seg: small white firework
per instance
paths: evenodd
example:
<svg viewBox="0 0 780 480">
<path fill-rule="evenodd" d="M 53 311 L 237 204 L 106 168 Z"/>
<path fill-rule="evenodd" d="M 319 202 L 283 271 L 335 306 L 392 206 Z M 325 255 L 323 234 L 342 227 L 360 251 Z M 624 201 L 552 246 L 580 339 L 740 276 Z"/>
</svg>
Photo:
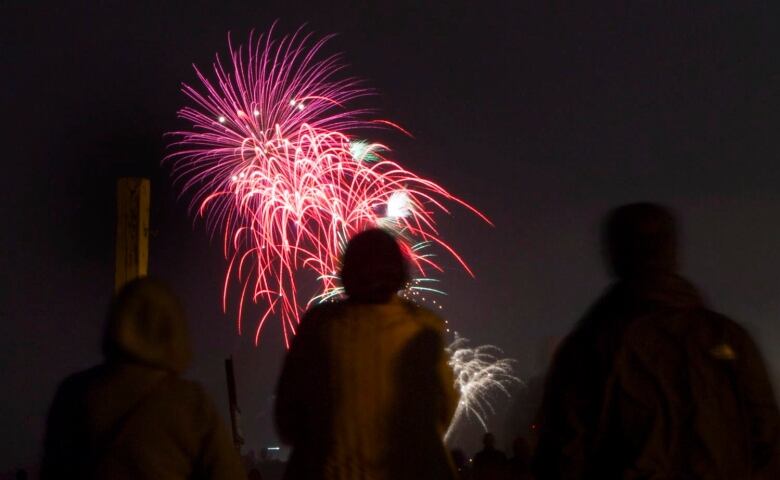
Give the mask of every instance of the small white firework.
<svg viewBox="0 0 780 480">
<path fill-rule="evenodd" d="M 453 370 L 455 378 L 455 385 L 460 393 L 460 399 L 451 423 L 445 435 L 446 442 L 460 424 L 468 418 L 476 419 L 487 432 L 486 419 L 488 415 L 495 414 L 495 410 L 491 402 L 495 395 L 499 393 L 511 397 L 510 388 L 514 385 L 518 385 L 522 383 L 520 379 L 513 374 L 513 368 L 514 360 L 507 358 L 501 358 L 502 350 L 492 345 L 484 345 L 471 348 L 467 346 L 469 340 L 455 333 L 455 339 L 447 349 L 450 359 L 449 363 Z"/>
</svg>

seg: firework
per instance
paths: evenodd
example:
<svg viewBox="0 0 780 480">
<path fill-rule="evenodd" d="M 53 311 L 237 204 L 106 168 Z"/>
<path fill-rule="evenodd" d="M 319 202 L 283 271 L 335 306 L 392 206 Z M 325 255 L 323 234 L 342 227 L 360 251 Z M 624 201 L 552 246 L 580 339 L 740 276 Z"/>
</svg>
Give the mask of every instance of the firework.
<svg viewBox="0 0 780 480">
<path fill-rule="evenodd" d="M 180 110 L 178 115 L 192 125 L 190 130 L 174 132 L 173 152 L 168 156 L 176 183 L 193 197 L 191 208 L 204 218 L 212 234 L 221 233 L 227 265 L 222 307 L 227 311 L 229 286 L 236 281 L 239 287 L 237 330 L 242 331 L 246 301 L 261 305 L 255 329 L 256 344 L 268 318 L 279 318 L 287 346 L 302 313 L 311 301 L 324 301 L 341 296 L 337 275 L 341 253 L 348 238 L 366 228 L 378 226 L 394 232 L 418 279 L 428 279 L 432 272 L 442 270 L 429 251 L 434 247 L 443 248 L 471 273 L 456 251 L 437 236 L 434 213 L 448 211 L 445 202 L 458 203 L 488 221 L 481 213 L 430 180 L 419 177 L 388 158 L 390 148 L 364 139 L 363 134 L 379 128 L 402 128 L 389 121 L 372 117 L 371 110 L 350 106 L 373 93 L 354 78 L 338 76 L 344 67 L 338 55 L 321 56 L 321 50 L 328 37 L 317 40 L 300 32 L 275 40 L 271 34 L 249 39 L 248 45 L 235 48 L 229 41 L 230 62 L 224 63 L 217 55 L 211 78 L 195 67 L 200 86 L 183 85 L 183 91 L 193 104 Z M 319 292 L 311 299 L 301 298 L 297 279 L 307 274 L 318 282 Z M 421 280 L 413 284 L 426 288 Z"/>
<path fill-rule="evenodd" d="M 455 377 L 455 385 L 460 393 L 460 399 L 451 423 L 445 435 L 445 441 L 449 439 L 458 426 L 465 420 L 471 418 L 476 420 L 487 430 L 486 417 L 495 412 L 492 404 L 492 400 L 498 392 L 510 397 L 510 387 L 521 383 L 520 379 L 513 375 L 513 360 L 499 357 L 502 353 L 499 348 L 491 345 L 484 345 L 473 348 L 467 347 L 468 339 L 455 334 L 454 340 L 447 349 L 450 359 L 449 363 L 453 370 Z"/>
</svg>

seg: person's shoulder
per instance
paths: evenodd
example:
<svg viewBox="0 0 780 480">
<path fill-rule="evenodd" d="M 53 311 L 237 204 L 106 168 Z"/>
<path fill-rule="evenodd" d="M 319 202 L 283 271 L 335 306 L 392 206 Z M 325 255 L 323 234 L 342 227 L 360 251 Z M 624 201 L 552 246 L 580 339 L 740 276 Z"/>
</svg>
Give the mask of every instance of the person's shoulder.
<svg viewBox="0 0 780 480">
<path fill-rule="evenodd" d="M 734 350 L 734 356 L 738 357 L 745 353 L 750 353 L 751 356 L 758 354 L 760 356 L 759 349 L 753 337 L 745 327 L 737 321 L 723 314 L 708 310 L 707 309 L 706 313 L 710 321 L 717 325 L 718 341 L 719 352 L 713 353 L 725 357 L 731 356 L 726 346 L 733 346 Z M 720 344 L 721 340 L 724 343 Z"/>
<path fill-rule="evenodd" d="M 745 339 L 749 339 L 750 335 L 746 329 L 737 321 L 726 315 L 709 309 L 702 309 L 702 315 L 706 317 L 706 320 L 715 324 L 720 328 L 724 330 L 728 335 Z"/>
<path fill-rule="evenodd" d="M 394 300 L 403 309 L 409 314 L 409 316 L 426 328 L 430 328 L 439 331 L 444 332 L 446 328 L 446 322 L 441 317 L 431 310 L 427 308 L 405 299 L 399 297 L 398 299 Z"/>
<path fill-rule="evenodd" d="M 108 367 L 102 364 L 72 374 L 66 377 L 60 384 L 58 388 L 59 392 L 72 392 L 84 390 L 100 379 L 106 376 Z"/>
<path fill-rule="evenodd" d="M 296 335 L 312 333 L 318 329 L 323 327 L 326 323 L 335 318 L 341 317 L 346 307 L 346 302 L 342 301 L 335 301 L 333 302 L 325 302 L 311 306 L 301 318 L 296 330 Z"/>
<path fill-rule="evenodd" d="M 334 316 L 343 311 L 346 306 L 346 302 L 342 300 L 343 301 L 328 301 L 310 306 L 300 321 L 301 323 Z"/>
<path fill-rule="evenodd" d="M 721 331 L 728 334 L 747 335 L 746 331 L 735 321 L 724 315 L 704 307 L 659 310 L 647 313 L 636 318 L 625 327 L 625 338 L 639 339 L 647 335 L 661 334 L 670 335 L 683 335 L 700 332 L 705 330 L 714 331 Z"/>
<path fill-rule="evenodd" d="M 676 348 L 703 350 L 709 351 L 718 346 L 725 345 L 738 351 L 752 348 L 753 340 L 747 330 L 737 322 L 723 314 L 702 307 L 665 313 L 663 312 L 639 318 L 627 326 L 621 341 L 623 349 L 635 352 L 652 351 L 657 356 L 664 356 L 663 352 Z"/>
<path fill-rule="evenodd" d="M 585 355 L 590 355 L 593 350 L 597 346 L 599 337 L 612 330 L 615 316 L 621 311 L 624 304 L 626 295 L 624 286 L 619 282 L 609 285 L 605 290 L 588 308 L 584 314 L 575 324 L 573 328 L 560 342 L 556 351 L 555 357 L 561 359 L 572 356 L 576 357 L 578 362 Z"/>
</svg>

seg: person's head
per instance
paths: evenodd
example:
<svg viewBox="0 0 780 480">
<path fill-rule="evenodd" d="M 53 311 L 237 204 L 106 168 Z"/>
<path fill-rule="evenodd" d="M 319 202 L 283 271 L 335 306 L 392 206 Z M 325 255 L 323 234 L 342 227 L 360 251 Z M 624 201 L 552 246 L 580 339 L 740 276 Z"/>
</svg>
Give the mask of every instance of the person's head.
<svg viewBox="0 0 780 480">
<path fill-rule="evenodd" d="M 604 225 L 604 243 L 607 259 L 615 275 L 619 278 L 624 279 L 673 273 L 677 270 L 677 228 L 675 218 L 669 209 L 660 205 L 649 203 L 636 203 L 618 207 L 608 215 Z"/>
<path fill-rule="evenodd" d="M 376 303 L 383 303 L 387 301 L 402 288 L 407 279 L 406 263 L 397 241 L 388 233 L 380 229 L 371 229 L 362 232 L 353 237 L 348 244 L 344 254 L 341 275 L 342 283 L 349 299 L 361 302 Z"/>
<path fill-rule="evenodd" d="M 493 434 L 488 432 L 484 434 L 483 439 L 483 446 L 487 449 L 491 449 L 495 447 L 495 438 Z"/>
<path fill-rule="evenodd" d="M 124 286 L 116 295 L 110 305 L 105 333 L 103 340 L 103 350 L 107 363 L 127 361 L 141 363 L 169 370 L 178 373 L 184 370 L 189 364 L 191 352 L 184 310 L 180 302 L 167 285 L 157 280 L 146 277 L 133 280 Z"/>
</svg>

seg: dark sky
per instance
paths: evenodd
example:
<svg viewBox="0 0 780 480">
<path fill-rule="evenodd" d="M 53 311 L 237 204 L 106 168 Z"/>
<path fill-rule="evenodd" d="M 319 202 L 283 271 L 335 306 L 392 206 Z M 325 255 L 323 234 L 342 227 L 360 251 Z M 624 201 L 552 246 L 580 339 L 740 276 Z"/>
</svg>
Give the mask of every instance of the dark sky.
<svg viewBox="0 0 780 480">
<path fill-rule="evenodd" d="M 665 201 L 680 213 L 685 237 L 685 273 L 702 288 L 712 305 L 742 321 L 758 337 L 777 380 L 780 369 L 780 189 L 778 11 L 772 2 L 702 2 L 698 8 L 663 2 L 598 2 L 601 7 L 575 6 L 583 2 L 513 1 L 456 6 L 452 3 L 393 2 L 383 6 L 330 2 L 309 6 L 296 2 L 3 2 L 0 8 L 0 101 L 2 116 L 2 300 L 0 304 L 0 471 L 36 461 L 47 407 L 60 378 L 99 361 L 99 335 L 113 280 L 114 180 L 118 175 L 149 175 L 153 182 L 150 272 L 172 282 L 188 304 L 197 358 L 189 375 L 203 383 L 226 412 L 222 360 L 234 354 L 245 430 L 254 446 L 273 442 L 269 403 L 283 351 L 277 330 L 269 328 L 259 349 L 235 334 L 233 314 L 223 315 L 218 304 L 225 265 L 218 242 L 211 243 L 203 226 L 187 215 L 187 198 L 178 201 L 160 161 L 166 147 L 163 133 L 181 127 L 175 112 L 185 101 L 178 84 L 193 80 L 192 62 L 207 68 L 215 52 L 225 52 L 227 31 L 239 42 L 252 28 L 263 31 L 279 18 L 279 31 L 288 33 L 304 22 L 317 33 L 340 33 L 326 51 L 344 51 L 352 73 L 365 79 L 381 93 L 374 101 L 384 114 L 414 132 L 414 140 L 387 132 L 381 140 L 394 146 L 395 160 L 435 180 L 487 213 L 497 225 L 491 229 L 461 209 L 441 219 L 442 235 L 460 251 L 476 272 L 475 280 L 455 268 L 446 272 L 446 315 L 452 325 L 476 342 L 497 344 L 517 360 L 523 376 L 533 374 L 543 339 L 564 334 L 609 280 L 599 257 L 598 224 L 606 209 L 631 200 Z"/>
</svg>

